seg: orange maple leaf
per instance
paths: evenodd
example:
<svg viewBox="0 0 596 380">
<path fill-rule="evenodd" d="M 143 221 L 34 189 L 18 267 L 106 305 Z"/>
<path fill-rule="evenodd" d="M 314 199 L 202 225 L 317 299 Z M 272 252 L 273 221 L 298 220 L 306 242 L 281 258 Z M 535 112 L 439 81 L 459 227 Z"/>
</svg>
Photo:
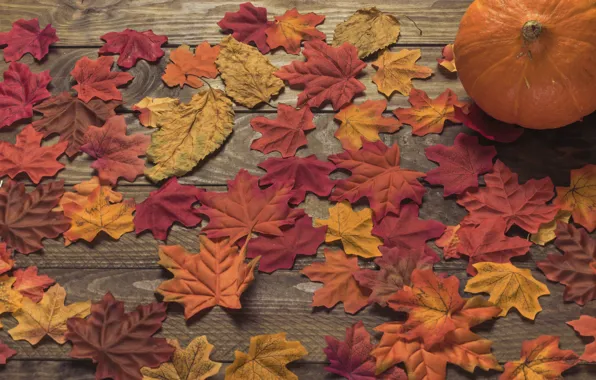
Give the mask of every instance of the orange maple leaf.
<svg viewBox="0 0 596 380">
<path fill-rule="evenodd" d="M 569 187 L 556 187 L 557 195 L 553 203 L 558 205 L 564 210 L 572 212 L 573 221 L 585 227 L 590 233 L 596 229 L 596 165 L 587 165 L 581 168 L 571 171 L 571 183 Z"/>
<path fill-rule="evenodd" d="M 181 88 L 186 84 L 194 88 L 198 88 L 204 85 L 200 77 L 210 78 L 214 78 L 218 75 L 218 71 L 215 62 L 219 54 L 220 48 L 218 45 L 211 47 L 209 43 L 205 41 L 196 47 L 194 56 L 188 45 L 182 45 L 170 53 L 170 62 L 166 67 L 165 72 L 162 76 L 163 81 L 170 87 L 178 86 Z"/>
<path fill-rule="evenodd" d="M 310 13 L 302 15 L 294 8 L 289 10 L 282 16 L 276 16 L 274 21 L 265 31 L 267 38 L 267 43 L 271 49 L 282 47 L 290 54 L 300 54 L 300 41 L 319 40 L 324 40 L 326 36 L 324 33 L 316 29 L 316 25 L 320 24 L 324 21 L 325 16 Z"/>
<path fill-rule="evenodd" d="M 371 80 L 378 86 L 378 91 L 389 97 L 396 91 L 405 96 L 409 94 L 413 87 L 412 78 L 423 79 L 432 76 L 432 69 L 424 66 L 417 65 L 416 62 L 421 57 L 421 53 L 420 49 L 410 50 L 404 49 L 398 52 L 384 51 L 376 61 L 372 63 L 373 67 L 377 68 L 377 71 Z"/>
</svg>

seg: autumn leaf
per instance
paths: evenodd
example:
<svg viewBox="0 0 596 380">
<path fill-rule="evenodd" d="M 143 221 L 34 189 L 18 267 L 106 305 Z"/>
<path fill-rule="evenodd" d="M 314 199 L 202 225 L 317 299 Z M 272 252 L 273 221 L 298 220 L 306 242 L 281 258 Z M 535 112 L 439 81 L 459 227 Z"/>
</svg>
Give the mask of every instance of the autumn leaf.
<svg viewBox="0 0 596 380">
<path fill-rule="evenodd" d="M 61 211 L 64 204 L 71 203 L 75 203 L 80 206 L 84 206 L 87 202 L 88 197 L 96 188 L 100 187 L 102 188 L 102 192 L 106 198 L 110 203 L 117 203 L 122 201 L 123 197 L 121 193 L 115 191 L 108 185 L 104 182 L 101 182 L 98 177 L 94 176 L 90 180 L 82 182 L 73 186 L 74 192 L 65 192 L 59 202 L 59 206 L 53 209 L 55 211 Z"/>
<path fill-rule="evenodd" d="M 571 183 L 569 187 L 556 187 L 557 196 L 554 201 L 554 204 L 559 205 L 562 210 L 570 211 L 574 222 L 579 224 L 585 228 L 589 232 L 596 230 L 596 165 L 587 165 L 581 168 L 571 171 Z"/>
<path fill-rule="evenodd" d="M 331 103 L 334 110 L 337 111 L 351 102 L 354 96 L 364 91 L 366 87 L 355 78 L 367 64 L 357 58 L 357 49 L 352 45 L 345 43 L 338 47 L 332 47 L 321 41 L 313 40 L 305 43 L 302 53 L 306 58 L 306 62 L 294 61 L 280 68 L 274 75 L 286 81 L 292 86 L 300 86 L 305 89 L 298 96 L 298 106 L 306 105 L 320 108 L 327 102 Z"/>
<path fill-rule="evenodd" d="M 582 336 L 587 336 L 591 337 L 596 338 L 596 317 L 586 315 L 582 315 L 578 320 L 567 322 L 568 325 L 572 326 L 577 333 Z M 596 362 L 596 341 L 591 342 L 593 343 L 587 344 L 584 352 L 580 359 L 590 362 Z"/>
<path fill-rule="evenodd" d="M 196 227 L 202 220 L 197 209 L 193 207 L 193 204 L 198 202 L 200 193 L 204 190 L 191 185 L 180 185 L 175 176 L 167 181 L 157 190 L 152 191 L 147 199 L 137 205 L 134 219 L 135 231 L 137 235 L 146 230 L 150 230 L 155 238 L 161 240 L 165 241 L 167 237 L 169 229 L 174 222 L 178 222 L 187 227 Z"/>
<path fill-rule="evenodd" d="M 364 8 L 357 11 L 345 21 L 337 25 L 334 32 L 333 46 L 339 46 L 346 42 L 355 46 L 358 50 L 358 58 L 364 58 L 397 42 L 400 32 L 400 25 L 398 19 L 394 16 L 390 14 L 382 12 L 375 7 Z"/>
<path fill-rule="evenodd" d="M 462 227 L 459 225 L 454 226 L 447 226 L 444 233 L 440 238 L 435 241 L 437 247 L 443 248 L 443 258 L 446 259 L 459 258 L 461 257 L 457 250 L 459 243 L 458 231 Z"/>
<path fill-rule="evenodd" d="M 379 222 L 387 215 L 391 213 L 399 215 L 401 202 L 409 198 L 420 205 L 425 189 L 416 178 L 425 177 L 424 173 L 406 169 L 400 167 L 400 152 L 399 147 L 396 143 L 389 148 L 381 141 L 370 143 L 363 140 L 363 148 L 359 150 L 347 150 L 339 154 L 329 156 L 329 160 L 333 162 L 337 167 L 351 172 L 351 176 L 346 179 L 339 180 L 330 198 L 333 201 L 347 200 L 351 203 L 355 203 L 360 199 L 366 197 L 374 214 L 375 222 Z"/>
<path fill-rule="evenodd" d="M 38 61 L 42 60 L 49 52 L 49 46 L 59 40 L 56 34 L 56 30 L 49 24 L 41 31 L 38 19 L 35 18 L 30 20 L 19 19 L 12 24 L 12 29 L 8 32 L 0 33 L 0 46 L 7 45 L 3 50 L 5 62 L 9 62 L 18 60 L 28 52 Z"/>
<path fill-rule="evenodd" d="M 24 184 L 7 180 L 0 188 L 0 236 L 7 245 L 23 254 L 28 254 L 43 248 L 42 239 L 49 238 L 55 238 L 68 229 L 69 221 L 62 212 L 52 210 L 58 203 L 64 191 L 64 180 L 48 182 L 37 186 L 33 191 L 26 193 L 26 189 Z"/>
<path fill-rule="evenodd" d="M 180 99 L 170 98 L 154 98 L 146 97 L 132 107 L 133 111 L 139 111 L 138 117 L 141 124 L 146 127 L 153 128 L 157 128 L 158 124 L 163 117 L 165 115 L 180 103 Z"/>
<path fill-rule="evenodd" d="M 411 50 L 403 49 L 397 52 L 384 51 L 375 62 L 371 64 L 378 70 L 371 80 L 378 86 L 378 91 L 389 97 L 396 91 L 407 97 L 413 88 L 412 79 L 424 79 L 430 77 L 433 72 L 431 68 L 417 65 L 416 61 L 420 59 L 421 55 L 420 49 Z"/>
<path fill-rule="evenodd" d="M 437 59 L 439 65 L 448 71 L 452 73 L 456 73 L 457 71 L 454 52 L 454 44 L 447 44 L 442 50 L 442 57 Z"/>
<path fill-rule="evenodd" d="M 237 41 L 245 43 L 254 42 L 257 47 L 262 54 L 266 54 L 271 50 L 267 44 L 265 30 L 275 23 L 267 20 L 267 9 L 263 7 L 256 7 L 249 2 L 240 4 L 239 12 L 226 12 L 222 20 L 217 23 L 222 29 L 234 31 L 232 35 Z"/>
<path fill-rule="evenodd" d="M 558 222 L 569 223 L 571 215 L 570 211 L 563 210 L 559 210 L 552 221 L 546 223 L 542 223 L 537 233 L 531 234 L 530 239 L 533 243 L 543 246 L 556 238 L 555 230 Z"/>
<path fill-rule="evenodd" d="M 253 108 L 261 103 L 268 103 L 271 97 L 277 95 L 284 86 L 283 81 L 273 75 L 278 69 L 270 63 L 268 59 L 264 56 L 255 48 L 239 42 L 229 35 L 220 42 L 221 49 L 216 61 L 217 67 L 226 86 L 226 94 L 236 102 L 249 108 Z"/>
<path fill-rule="evenodd" d="M 272 49 L 283 47 L 286 52 L 290 54 L 300 54 L 300 41 L 321 40 L 325 40 L 325 34 L 317 30 L 316 26 L 324 21 L 325 17 L 314 13 L 300 14 L 296 8 L 289 10 L 282 16 L 275 16 L 275 22 L 268 26 L 265 30 L 267 37 L 266 41 L 268 46 Z"/>
<path fill-rule="evenodd" d="M 96 125 L 103 125 L 108 118 L 115 115 L 115 108 L 120 105 L 120 102 L 114 101 L 105 102 L 99 99 L 92 99 L 87 104 L 76 97 L 71 95 L 67 91 L 51 98 L 36 106 L 34 110 L 45 115 L 42 119 L 34 121 L 32 125 L 39 132 L 43 133 L 45 137 L 56 133 L 60 135 L 60 141 L 68 141 L 68 146 L 65 153 L 71 158 L 79 152 L 79 148 L 83 143 L 85 134 L 89 126 Z"/>
<path fill-rule="evenodd" d="M 503 219 L 507 222 L 506 229 L 510 228 L 514 224 L 531 233 L 536 233 L 542 224 L 551 221 L 559 209 L 555 206 L 546 203 L 554 197 L 553 184 L 549 177 L 538 180 L 532 179 L 521 186 L 518 182 L 518 175 L 514 173 L 502 162 L 497 160 L 491 173 L 484 175 L 486 187 L 474 190 L 469 190 L 459 197 L 457 203 L 467 209 L 471 213 L 466 219 L 471 222 L 478 223 L 485 221 L 491 223 L 498 219 Z"/>
<path fill-rule="evenodd" d="M 198 254 L 188 253 L 182 246 L 159 246 L 160 265 L 172 273 L 174 278 L 161 283 L 155 291 L 163 296 L 165 302 L 175 302 L 184 306 L 184 317 L 188 319 L 202 310 L 219 305 L 226 308 L 235 309 L 241 309 L 240 296 L 254 279 L 254 268 L 260 259 L 253 259 L 248 264 L 244 264 L 244 253 L 239 253 L 236 246 L 226 239 L 212 241 L 204 235 L 200 235 L 201 250 Z"/>
<path fill-rule="evenodd" d="M 327 226 L 327 230 L 325 240 L 328 243 L 337 241 L 341 241 L 343 247 L 346 254 L 359 256 L 365 258 L 370 258 L 382 255 L 378 248 L 383 243 L 380 239 L 372 235 L 371 231 L 373 227 L 372 216 L 372 210 L 368 208 L 355 212 L 347 201 L 343 201 L 329 208 L 329 217 L 327 220 L 321 219 L 315 219 L 315 226 Z"/>
<path fill-rule="evenodd" d="M 15 260 L 13 258 L 13 253 L 11 249 L 7 247 L 7 244 L 3 242 L 0 242 L 0 275 L 11 270 L 15 264 Z"/>
<path fill-rule="evenodd" d="M 0 300 L 3 300 L 0 303 L 0 315 L 4 313 L 13 313 L 20 309 L 22 305 L 23 296 L 17 291 L 11 288 L 16 280 L 16 278 L 5 275 L 0 276 Z M 2 327 L 2 323 L 0 321 L 0 328 Z"/>
<path fill-rule="evenodd" d="M 170 102 L 163 99 L 145 99 L 136 106 L 143 108 L 148 106 L 148 102 L 156 102 L 166 109 L 149 108 L 151 113 L 150 119 L 160 129 L 151 135 L 151 144 L 146 153 L 150 161 L 156 165 L 145 170 L 145 175 L 152 181 L 157 182 L 172 176 L 182 176 L 190 171 L 207 156 L 217 150 L 231 133 L 234 122 L 234 113 L 232 103 L 221 90 L 210 89 L 194 95 L 189 103 L 185 104 L 178 100 Z"/>
<path fill-rule="evenodd" d="M 78 84 L 72 87 L 78 94 L 78 98 L 87 103 L 95 97 L 105 101 L 114 100 L 122 100 L 122 94 L 117 89 L 117 87 L 124 85 L 131 81 L 133 77 L 131 74 L 123 72 L 112 72 L 113 58 L 109 57 L 100 57 L 96 60 L 92 60 L 87 57 L 83 57 L 76 62 L 71 74 Z"/>
<path fill-rule="evenodd" d="M 27 65 L 16 62 L 12 62 L 3 74 L 4 81 L 0 83 L 0 128 L 11 125 L 18 120 L 29 118 L 33 116 L 33 106 L 38 103 L 50 97 L 51 93 L 46 89 L 52 78 L 50 77 L 49 70 L 36 74 L 32 73 Z"/>
<path fill-rule="evenodd" d="M 110 54 L 120 54 L 117 62 L 118 66 L 128 69 L 134 66 L 138 60 L 143 59 L 150 62 L 155 62 L 165 54 L 160 46 L 166 43 L 168 39 L 166 36 L 156 35 L 150 30 L 139 32 L 128 28 L 121 32 L 111 32 L 99 37 L 106 42 L 99 50 L 99 55 Z"/>
<path fill-rule="evenodd" d="M 116 380 L 141 380 L 142 376 L 139 370 L 143 367 L 156 367 L 170 359 L 175 349 L 167 343 L 166 339 L 152 337 L 161 327 L 163 321 L 166 317 L 166 305 L 162 303 L 154 303 L 137 306 L 135 310 L 125 313 L 123 302 L 118 301 L 108 292 L 100 302 L 92 304 L 90 318 L 70 318 L 67 322 L 67 332 L 65 336 L 72 344 L 71 357 L 78 359 L 91 359 L 97 363 L 96 379 L 112 378 Z"/>
<path fill-rule="evenodd" d="M 141 372 L 144 380 L 203 380 L 216 375 L 223 364 L 209 360 L 213 346 L 208 341 L 205 335 L 194 338 L 184 350 L 180 345 L 177 339 L 168 339 L 167 343 L 175 348 L 171 361 L 162 364 L 157 368 L 142 367 Z"/>
<path fill-rule="evenodd" d="M 206 41 L 196 47 L 193 55 L 189 46 L 183 44 L 171 52 L 169 57 L 170 61 L 166 67 L 161 79 L 170 87 L 178 86 L 181 88 L 186 84 L 194 88 L 198 88 L 203 86 L 203 81 L 199 78 L 214 78 L 219 74 L 215 63 L 220 51 L 219 45 L 212 46 Z"/>
<path fill-rule="evenodd" d="M 262 335 L 251 337 L 248 354 L 240 351 L 235 351 L 235 360 L 226 370 L 226 380 L 242 380 L 251 379 L 274 380 L 298 380 L 298 377 L 285 367 L 287 364 L 297 360 L 308 354 L 307 350 L 297 341 L 286 341 L 286 333 L 276 333 L 278 334 Z"/>
<path fill-rule="evenodd" d="M 43 177 L 52 177 L 59 171 L 64 168 L 63 164 L 57 161 L 58 157 L 63 154 L 68 143 L 66 141 L 60 142 L 51 146 L 40 146 L 43 134 L 36 132 L 32 126 L 28 124 L 16 137 L 16 144 L 11 144 L 5 141 L 0 141 L 0 172 L 7 175 L 14 180 L 19 173 L 26 173 L 33 183 L 38 184 Z"/>
<path fill-rule="evenodd" d="M 492 170 L 493 166 L 493 159 L 497 154 L 496 149 L 492 146 L 483 146 L 478 143 L 478 137 L 468 135 L 461 133 L 456 136 L 453 146 L 448 147 L 444 145 L 435 145 L 425 148 L 426 157 L 430 160 L 439 163 L 439 168 L 434 169 L 426 173 L 425 181 L 433 185 L 440 185 L 444 186 L 444 197 L 454 194 L 461 194 L 466 190 L 472 188 L 478 188 L 478 176 L 486 173 Z"/>
<path fill-rule="evenodd" d="M 522 343 L 521 357 L 519 361 L 507 362 L 504 367 L 504 372 L 498 380 L 553 379 L 562 378 L 561 373 L 574 366 L 578 361 L 577 355 L 571 350 L 563 350 L 559 349 L 559 337 L 543 335 L 533 340 L 527 340 Z"/>
<path fill-rule="evenodd" d="M 276 117 L 275 119 L 270 119 L 263 116 L 254 117 L 250 122 L 253 129 L 257 132 L 261 133 L 261 137 L 256 139 L 251 143 L 250 148 L 260 151 L 265 154 L 277 151 L 284 157 L 289 157 L 294 156 L 298 148 L 307 144 L 307 140 L 305 136 L 305 132 L 316 128 L 313 122 L 313 115 L 308 106 L 300 109 L 296 109 L 285 104 L 279 104 Z"/>
<path fill-rule="evenodd" d="M 335 137 L 340 140 L 343 148 L 353 150 L 362 148 L 362 139 L 372 142 L 380 140 L 379 133 L 394 133 L 401 127 L 401 123 L 392 117 L 383 117 L 383 113 L 388 103 L 384 100 L 375 101 L 369 100 L 359 105 L 351 104 L 346 107 L 341 109 L 335 116 L 336 120 L 340 121 L 340 126 L 335 133 Z"/>
<path fill-rule="evenodd" d="M 14 350 L 10 348 L 6 345 L 4 343 L 0 342 L 0 364 L 6 364 L 7 360 L 11 357 L 17 354 L 17 351 Z"/>
<path fill-rule="evenodd" d="M 16 279 L 15 283 L 13 284 L 13 288 L 21 293 L 25 297 L 36 303 L 42 300 L 44 294 L 44 290 L 56 282 L 55 280 L 46 275 L 38 275 L 38 267 L 33 266 L 22 269 L 14 270 L 13 275 Z"/>
<path fill-rule="evenodd" d="M 477 132 L 486 138 L 497 142 L 506 143 L 510 143 L 515 141 L 523 134 L 524 129 L 516 126 L 512 124 L 508 124 L 497 120 L 491 117 L 487 114 L 474 103 L 465 107 L 455 106 L 454 116 L 458 121 L 462 123 L 467 127 Z"/>
</svg>

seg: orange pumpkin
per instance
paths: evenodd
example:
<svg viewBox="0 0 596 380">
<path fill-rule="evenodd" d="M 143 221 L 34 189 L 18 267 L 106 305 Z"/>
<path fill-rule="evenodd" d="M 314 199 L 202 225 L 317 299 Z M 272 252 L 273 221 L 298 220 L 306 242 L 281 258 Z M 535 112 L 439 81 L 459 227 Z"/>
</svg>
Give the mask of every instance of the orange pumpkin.
<svg viewBox="0 0 596 380">
<path fill-rule="evenodd" d="M 596 0 L 475 0 L 470 6 L 462 19 L 455 43 L 455 53 L 459 77 L 466 91 L 483 110 L 498 120 L 534 129 L 558 128 L 577 121 L 596 110 Z"/>
</svg>

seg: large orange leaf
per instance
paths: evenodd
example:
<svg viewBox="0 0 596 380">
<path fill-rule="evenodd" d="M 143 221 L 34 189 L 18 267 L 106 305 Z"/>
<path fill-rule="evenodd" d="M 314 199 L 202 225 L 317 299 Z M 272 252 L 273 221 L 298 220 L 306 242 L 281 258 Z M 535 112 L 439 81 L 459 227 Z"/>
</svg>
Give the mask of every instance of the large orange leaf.
<svg viewBox="0 0 596 380">
<path fill-rule="evenodd" d="M 325 40 L 325 34 L 316 29 L 316 25 L 321 24 L 326 17 L 315 13 L 301 14 L 294 8 L 289 10 L 282 16 L 275 16 L 275 22 L 268 27 L 265 31 L 267 38 L 267 43 L 271 49 L 283 47 L 286 52 L 290 54 L 300 54 L 300 41 L 319 40 Z"/>
<path fill-rule="evenodd" d="M 192 87 L 197 88 L 203 86 L 203 81 L 199 78 L 203 77 L 210 78 L 214 78 L 218 75 L 218 71 L 215 62 L 221 48 L 217 45 L 212 47 L 206 41 L 197 46 L 193 55 L 188 45 L 182 45 L 171 52 L 169 58 L 171 62 L 166 66 L 164 74 L 162 76 L 163 81 L 170 87 L 178 86 L 182 88 L 186 84 Z"/>
<path fill-rule="evenodd" d="M 405 96 L 409 94 L 413 87 L 412 80 L 414 78 L 422 79 L 430 77 L 433 72 L 431 68 L 417 65 L 416 62 L 421 57 L 421 53 L 420 49 L 410 50 L 404 49 L 397 52 L 384 51 L 375 62 L 371 64 L 378 70 L 371 80 L 378 86 L 378 91 L 389 97 L 396 91 Z"/>
<path fill-rule="evenodd" d="M 560 206 L 563 210 L 571 211 L 574 222 L 581 225 L 591 232 L 596 228 L 596 165 L 587 165 L 581 168 L 571 171 L 571 183 L 569 187 L 556 187 L 557 197 L 554 201 L 555 204 Z"/>
<path fill-rule="evenodd" d="M 73 186 L 74 192 L 64 192 L 64 193 L 59 202 L 59 206 L 53 209 L 56 211 L 61 211 L 64 204 L 71 203 L 75 203 L 81 206 L 86 205 L 88 196 L 97 188 L 102 187 L 104 196 L 108 199 L 109 202 L 114 203 L 120 202 L 123 198 L 122 194 L 116 191 L 112 190 L 112 188 L 103 181 L 101 181 L 96 175 L 90 179 Z"/>
</svg>

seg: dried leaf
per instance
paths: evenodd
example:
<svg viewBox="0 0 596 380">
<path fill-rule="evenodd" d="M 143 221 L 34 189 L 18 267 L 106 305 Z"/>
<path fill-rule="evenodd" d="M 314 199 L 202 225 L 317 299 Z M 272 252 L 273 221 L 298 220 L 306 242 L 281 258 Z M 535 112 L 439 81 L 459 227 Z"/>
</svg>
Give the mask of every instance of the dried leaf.
<svg viewBox="0 0 596 380">
<path fill-rule="evenodd" d="M 571 215 L 570 211 L 563 210 L 559 210 L 552 221 L 546 223 L 542 223 L 537 233 L 531 234 L 530 239 L 533 243 L 543 246 L 556 238 L 555 230 L 558 222 L 569 223 Z"/>
<path fill-rule="evenodd" d="M 160 59 L 165 53 L 160 46 L 166 43 L 168 39 L 166 36 L 156 35 L 150 30 L 139 32 L 128 28 L 121 32 L 111 32 L 99 37 L 106 42 L 99 50 L 99 54 L 120 54 L 117 63 L 120 67 L 128 69 L 134 66 L 138 60 L 143 59 L 150 62 L 154 62 Z"/>
<path fill-rule="evenodd" d="M 457 71 L 454 52 L 454 44 L 447 44 L 442 50 L 442 57 L 437 59 L 439 65 L 444 68 L 448 71 L 452 73 L 458 72 Z"/>
<path fill-rule="evenodd" d="M 573 327 L 573 328 L 579 335 L 583 336 L 596 338 L 596 317 L 586 315 L 582 315 L 578 320 L 567 322 L 567 324 Z M 586 345 L 584 352 L 580 359 L 590 362 L 596 362 L 596 341 L 594 341 Z"/>
<path fill-rule="evenodd" d="M 13 288 L 21 293 L 25 297 L 36 303 L 42 300 L 44 294 L 44 290 L 56 282 L 55 280 L 46 275 L 38 276 L 38 267 L 33 266 L 22 269 L 14 270 L 13 275 L 16 279 Z"/>
<path fill-rule="evenodd" d="M 11 249 L 7 247 L 7 244 L 3 242 L 0 242 L 0 275 L 11 270 L 15 264 L 15 260 L 13 258 L 13 253 Z"/>
<path fill-rule="evenodd" d="M 146 127 L 153 128 L 157 128 L 161 118 L 166 114 L 180 102 L 179 99 L 171 98 L 152 98 L 146 97 L 132 107 L 133 110 L 139 112 L 138 117 L 141 124 Z"/>
<path fill-rule="evenodd" d="M 435 241 L 435 243 L 438 247 L 443 248 L 443 258 L 445 259 L 460 258 L 460 255 L 457 251 L 457 246 L 459 245 L 459 241 L 458 232 L 461 227 L 459 224 L 455 226 L 447 226 L 447 227 L 444 233 L 440 238 Z"/>
<path fill-rule="evenodd" d="M 206 41 L 196 47 L 193 55 L 189 46 L 183 44 L 171 52 L 169 57 L 170 61 L 166 67 L 161 79 L 170 87 L 178 86 L 181 88 L 186 84 L 194 88 L 198 88 L 203 86 L 203 81 L 199 78 L 214 78 L 219 74 L 215 63 L 220 51 L 219 45 L 212 46 Z"/>
<path fill-rule="evenodd" d="M 524 129 L 511 124 L 504 123 L 493 118 L 487 114 L 474 103 L 463 108 L 459 106 L 455 105 L 454 117 L 469 128 L 479 133 L 487 139 L 503 143 L 510 143 L 515 141 L 523 134 Z"/>
<path fill-rule="evenodd" d="M 83 57 L 76 62 L 71 74 L 78 84 L 72 87 L 78 94 L 78 98 L 87 103 L 95 97 L 105 101 L 114 100 L 122 100 L 122 94 L 118 91 L 117 87 L 124 85 L 131 81 L 133 77 L 131 74 L 123 72 L 112 72 L 113 58 L 109 57 L 100 57 L 96 60 L 92 60 L 87 57 Z"/>
<path fill-rule="evenodd" d="M 290 54 L 299 54 L 301 41 L 320 40 L 325 40 L 325 34 L 317 30 L 316 26 L 324 21 L 325 17 L 314 13 L 300 14 L 296 8 L 289 10 L 282 16 L 276 16 L 274 21 L 265 31 L 267 38 L 267 44 L 272 49 L 283 47 L 286 52 Z"/>
<path fill-rule="evenodd" d="M 10 277 L 6 275 L 4 275 L 0 277 L 0 315 L 4 313 L 13 313 L 20 309 L 22 305 L 23 296 L 17 291 L 11 288 L 16 280 L 14 277 Z M 2 323 L 0 321 L 0 328 L 2 327 Z"/>
<path fill-rule="evenodd" d="M 217 23 L 222 29 L 234 31 L 232 35 L 237 41 L 245 43 L 254 42 L 257 47 L 262 54 L 268 53 L 270 49 L 266 42 L 266 37 L 265 30 L 275 23 L 267 20 L 267 9 L 262 7 L 256 7 L 249 2 L 240 4 L 239 12 L 226 12 L 222 20 Z"/>
<path fill-rule="evenodd" d="M 569 187 L 556 187 L 557 197 L 554 201 L 554 204 L 559 205 L 562 210 L 570 211 L 574 222 L 579 224 L 585 228 L 589 232 L 596 230 L 596 165 L 587 165 L 579 169 L 571 170 L 571 183 Z"/>
<path fill-rule="evenodd" d="M 56 35 L 56 30 L 49 24 L 41 31 L 38 19 L 35 18 L 30 20 L 19 19 L 12 24 L 12 29 L 8 32 L 0 33 L 0 46 L 6 45 L 3 51 L 5 61 L 7 62 L 19 60 L 25 54 L 30 53 L 37 61 L 41 60 L 48 54 L 50 45 L 60 40 Z"/>
<path fill-rule="evenodd" d="M 378 91 L 389 97 L 396 91 L 407 97 L 413 88 L 412 79 L 424 79 L 430 77 L 434 71 L 430 68 L 417 65 L 416 61 L 420 59 L 421 55 L 420 49 L 411 50 L 403 49 L 397 52 L 384 51 L 375 62 L 371 64 L 378 70 L 371 80 L 378 86 Z"/>
</svg>

